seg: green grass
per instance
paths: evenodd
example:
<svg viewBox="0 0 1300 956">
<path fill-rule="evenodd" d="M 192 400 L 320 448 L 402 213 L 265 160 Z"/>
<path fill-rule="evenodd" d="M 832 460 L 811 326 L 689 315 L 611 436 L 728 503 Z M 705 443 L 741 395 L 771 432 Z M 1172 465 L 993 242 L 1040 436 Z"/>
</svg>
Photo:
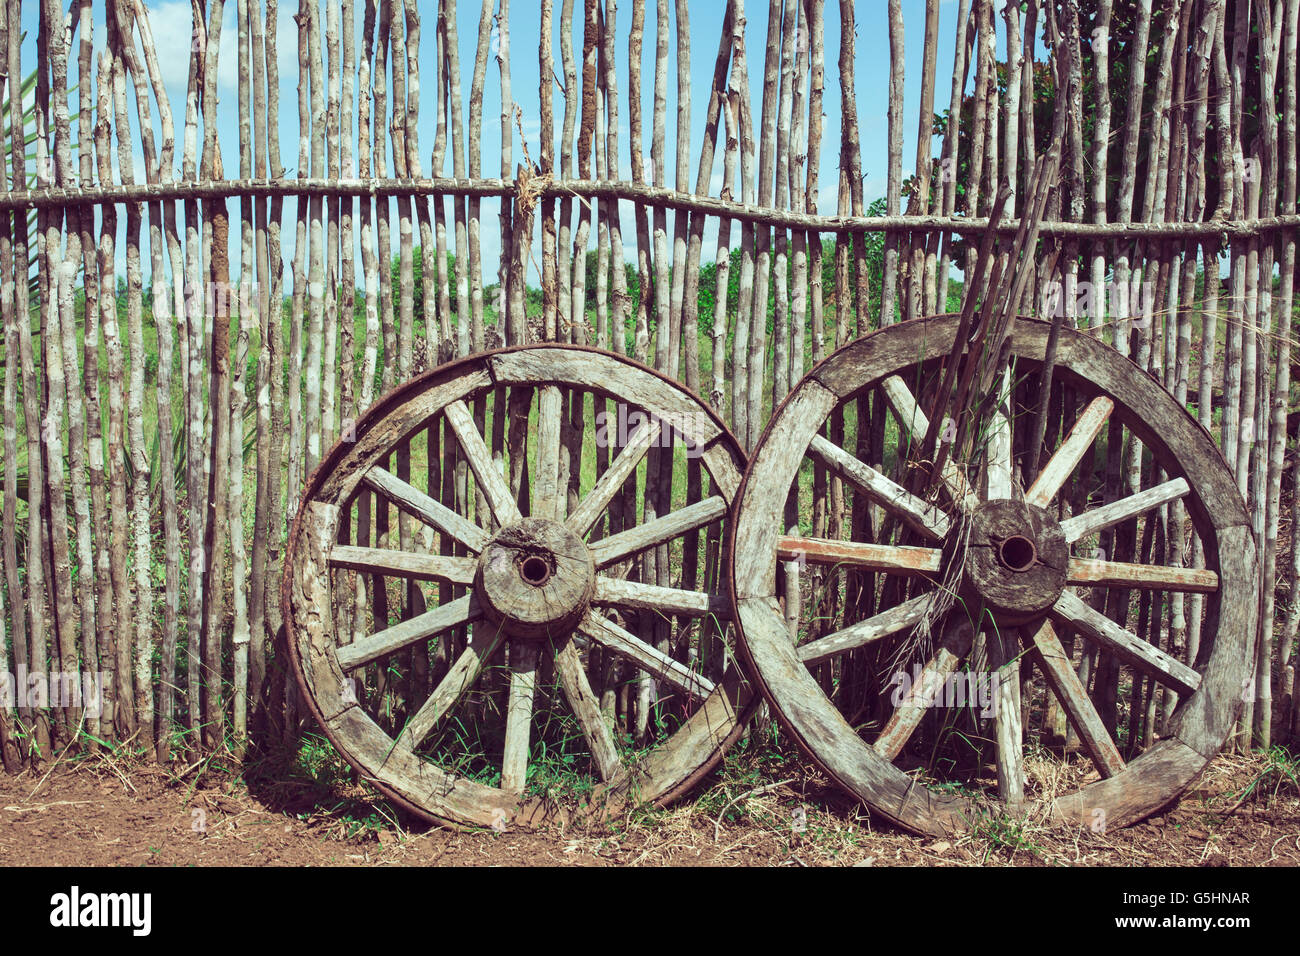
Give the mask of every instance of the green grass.
<svg viewBox="0 0 1300 956">
<path fill-rule="evenodd" d="M 1253 795 L 1256 800 L 1262 799 L 1266 800 L 1275 798 L 1284 793 L 1300 794 L 1300 755 L 1290 753 L 1281 746 L 1275 745 L 1261 751 L 1266 763 L 1252 780 L 1237 794 L 1238 803 L 1244 802 Z"/>
<path fill-rule="evenodd" d="M 1018 854 L 1024 852 L 1037 857 L 1043 855 L 1043 849 L 1033 837 L 1026 823 L 1005 814 L 988 815 L 978 821 L 972 829 L 974 837 L 985 841 L 983 862 L 987 861 L 992 854 L 999 852 L 1006 853 L 1012 860 Z"/>
</svg>

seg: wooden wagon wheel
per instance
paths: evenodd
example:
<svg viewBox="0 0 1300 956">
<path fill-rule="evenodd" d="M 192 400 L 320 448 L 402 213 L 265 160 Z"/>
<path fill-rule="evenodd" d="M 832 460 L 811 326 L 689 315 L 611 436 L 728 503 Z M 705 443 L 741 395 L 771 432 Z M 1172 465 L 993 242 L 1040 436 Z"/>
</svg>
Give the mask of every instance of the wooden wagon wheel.
<svg viewBox="0 0 1300 956">
<path fill-rule="evenodd" d="M 554 345 L 497 350 L 442 366 L 390 392 L 364 415 L 311 476 L 290 538 L 283 598 L 291 651 L 304 694 L 332 743 L 363 776 L 403 806 L 437 821 L 480 826 L 527 825 L 629 801 L 663 803 L 681 794 L 714 765 L 738 731 L 748 695 L 729 653 L 731 607 L 722 590 L 722 539 L 745 459 L 721 421 L 680 386 L 640 364 L 595 350 Z M 665 572 L 642 581 L 649 554 Z M 633 712 L 626 730 L 610 717 Z"/>
<path fill-rule="evenodd" d="M 750 673 L 796 740 L 828 774 L 877 812 L 911 830 L 934 834 L 966 830 L 988 815 L 1010 812 L 1098 829 L 1132 823 L 1177 798 L 1221 748 L 1240 710 L 1254 655 L 1257 587 L 1255 548 L 1245 507 L 1214 441 L 1156 381 L 1094 337 L 1065 330 L 1055 353 L 1052 426 L 1033 472 L 1021 475 L 1050 326 L 1024 319 L 1013 325 L 1008 381 L 994 401 L 980 467 L 949 461 L 928 495 L 907 491 L 908 444 L 920 445 L 940 361 L 952 351 L 958 319 L 950 316 L 909 321 L 863 337 L 820 363 L 787 397 L 755 449 L 738 499 L 728 549 L 740 643 Z M 1201 570 L 1142 557 L 1148 541 L 1164 533 L 1160 508 L 1185 509 L 1206 558 Z M 856 517 L 841 530 L 810 502 L 817 473 L 840 481 Z M 1143 475 L 1139 490 L 1104 487 L 1106 455 L 1127 446 L 1123 466 Z M 1160 639 L 1166 595 L 1179 614 L 1199 607 L 1192 632 Z M 1102 531 L 1113 559 L 1096 553 Z M 1076 753 L 1062 742 L 1061 731 L 1077 737 Z M 1163 727 L 1154 700 L 1170 709 Z"/>
</svg>

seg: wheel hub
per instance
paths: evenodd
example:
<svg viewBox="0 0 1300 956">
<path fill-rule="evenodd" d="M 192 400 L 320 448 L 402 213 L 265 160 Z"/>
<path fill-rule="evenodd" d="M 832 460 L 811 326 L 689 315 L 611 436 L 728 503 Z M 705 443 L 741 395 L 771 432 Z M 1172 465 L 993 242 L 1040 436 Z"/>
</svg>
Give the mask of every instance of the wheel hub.
<svg viewBox="0 0 1300 956">
<path fill-rule="evenodd" d="M 477 573 L 478 594 L 486 617 L 510 636 L 528 640 L 538 640 L 569 633 L 586 612 L 593 591 L 595 571 L 590 552 L 582 540 L 562 524 L 545 519 L 525 518 L 499 530 L 480 554 Z"/>
<path fill-rule="evenodd" d="M 1042 507 L 1008 499 L 981 503 L 971 514 L 971 528 L 964 560 L 964 595 L 974 610 L 981 606 L 991 611 L 998 623 L 1009 625 L 1023 624 L 1040 616 L 1055 603 L 1064 589 L 1069 556 L 1065 535 L 1057 521 Z"/>
</svg>

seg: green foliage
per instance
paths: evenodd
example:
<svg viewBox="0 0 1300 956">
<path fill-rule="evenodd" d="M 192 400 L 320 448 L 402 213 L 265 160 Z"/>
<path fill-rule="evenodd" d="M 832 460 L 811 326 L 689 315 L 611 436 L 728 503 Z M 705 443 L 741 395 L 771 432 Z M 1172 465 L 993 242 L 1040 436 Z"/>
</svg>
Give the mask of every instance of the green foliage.
<svg viewBox="0 0 1300 956">
<path fill-rule="evenodd" d="M 425 325 L 423 259 L 422 248 L 418 246 L 413 249 L 412 276 L 414 326 L 418 337 L 423 337 Z M 455 289 L 455 255 L 448 250 L 445 254 L 449 289 L 450 313 L 454 325 L 458 315 L 458 311 Z M 394 296 L 394 307 L 396 308 L 401 275 L 401 255 L 394 257 L 391 264 L 391 279 Z M 360 317 L 364 321 L 364 295 L 358 293 L 354 298 L 354 317 Z M 437 294 L 436 285 L 438 276 L 434 276 L 435 290 L 435 299 Z"/>
<path fill-rule="evenodd" d="M 32 96 L 31 104 L 24 109 L 21 129 L 25 131 L 24 142 L 25 147 L 24 164 L 28 190 L 37 187 L 37 159 L 34 146 L 38 138 L 36 116 L 36 101 Z M 29 272 L 28 287 L 29 301 L 36 299 L 39 289 L 39 265 L 36 234 L 37 214 L 35 208 L 27 212 L 27 244 L 29 260 Z M 3 143 L 11 143 L 10 87 L 6 86 L 6 95 L 0 103 L 0 111 L 3 115 Z M 12 182 L 13 165 L 11 153 L 6 149 L 0 151 L 0 176 L 5 177 L 6 184 Z M 19 90 L 20 102 L 28 99 L 37 84 L 38 72 L 34 70 L 25 77 Z M 77 112 L 72 112 L 69 118 L 74 122 L 77 117 Z"/>
<path fill-rule="evenodd" d="M 1027 853 L 1035 857 L 1042 857 L 1044 853 L 1043 847 L 1034 839 L 1033 831 L 1026 820 L 1016 818 L 1004 812 L 989 812 L 976 820 L 972 828 L 973 835 L 983 843 L 981 865 L 987 862 L 994 853 L 1003 852 L 1013 862 L 1018 853 Z"/>
<path fill-rule="evenodd" d="M 1264 766 L 1238 795 L 1237 805 L 1243 803 L 1254 794 L 1257 801 L 1262 796 L 1266 801 L 1283 793 L 1300 794 L 1300 756 L 1290 754 L 1282 746 L 1274 745 L 1262 751 Z"/>
<path fill-rule="evenodd" d="M 717 262 L 710 261 L 700 264 L 697 309 L 699 333 L 702 338 L 711 337 L 718 312 L 717 295 Z M 884 233 L 873 232 L 862 235 L 870 294 L 868 315 L 878 316 L 884 263 Z M 833 320 L 836 301 L 835 266 L 836 239 L 821 238 L 821 272 L 823 305 L 828 324 Z M 730 333 L 739 309 L 742 251 L 738 243 L 730 251 L 727 274 L 726 313 Z M 627 262 L 623 265 L 630 306 L 627 327 L 623 330 L 629 353 L 635 344 L 635 323 L 642 297 L 640 278 L 635 263 Z M 597 305 L 598 252 L 588 249 L 586 265 L 586 284 L 584 304 L 589 319 L 595 317 Z M 776 301 L 775 272 L 776 253 L 774 243 L 769 275 L 766 326 L 769 340 L 774 327 Z M 856 254 L 853 244 L 859 237 L 844 237 L 849 252 L 849 276 L 850 294 L 856 298 L 855 266 Z M 867 215 L 876 218 L 885 214 L 886 200 L 881 196 L 869 205 Z M 651 302 L 647 315 L 650 339 L 655 341 L 657 324 Z M 612 279 L 614 264 L 610 263 L 606 277 L 611 314 L 613 310 Z M 787 251 L 789 256 L 788 281 L 793 284 L 793 244 L 787 240 Z M 654 296 L 653 275 L 647 295 Z M 668 281 L 671 289 L 673 273 L 670 268 Z"/>
</svg>

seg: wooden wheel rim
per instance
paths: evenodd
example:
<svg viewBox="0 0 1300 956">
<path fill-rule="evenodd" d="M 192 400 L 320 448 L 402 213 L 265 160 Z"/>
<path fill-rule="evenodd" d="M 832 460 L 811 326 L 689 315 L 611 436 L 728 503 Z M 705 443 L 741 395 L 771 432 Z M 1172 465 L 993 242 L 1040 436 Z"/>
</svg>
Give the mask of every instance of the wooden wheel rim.
<svg viewBox="0 0 1300 956">
<path fill-rule="evenodd" d="M 333 446 L 310 477 L 288 539 L 282 598 L 290 655 L 300 688 L 320 726 L 342 756 L 377 789 L 403 807 L 434 822 L 474 826 L 535 825 L 572 816 L 576 808 L 530 798 L 441 770 L 392 738 L 359 706 L 340 665 L 331 612 L 329 551 L 338 534 L 340 502 L 347 503 L 373 465 L 452 404 L 496 388 L 522 386 L 582 389 L 641 409 L 692 444 L 717 496 L 725 501 L 714 518 L 726 524 L 745 460 L 738 444 L 719 417 L 673 381 L 638 362 L 599 350 L 554 343 L 489 351 L 440 366 L 390 391 L 359 418 L 353 435 Z M 624 802 L 665 804 L 685 794 L 714 767 L 740 732 L 752 696 L 729 653 L 726 672 L 684 724 L 655 750 L 593 789 L 588 810 L 609 809 Z M 710 598 L 708 607 L 729 618 L 727 602 Z M 495 539 L 479 528 L 485 546 Z M 538 582 L 550 577 L 530 570 Z"/>
<path fill-rule="evenodd" d="M 882 816 L 920 833 L 939 834 L 965 831 L 986 810 L 962 795 L 931 791 L 874 750 L 853 730 L 798 656 L 776 597 L 778 542 L 785 499 L 811 441 L 833 409 L 879 384 L 897 371 L 949 354 L 956 333 L 957 316 L 941 316 L 902 323 L 870 334 L 837 351 L 813 369 L 780 406 L 752 454 L 737 501 L 727 549 L 740 650 L 748 663 L 747 671 L 797 742 L 827 774 Z M 1224 743 L 1241 709 L 1243 685 L 1254 659 L 1256 608 L 1254 600 L 1220 600 L 1222 595 L 1255 595 L 1259 591 L 1254 544 L 1247 512 L 1219 450 L 1205 430 L 1152 378 L 1098 339 L 1070 330 L 1062 330 L 1053 375 L 1084 393 L 1111 397 L 1120 420 L 1149 448 L 1171 477 L 1184 477 L 1191 489 L 1183 501 L 1206 550 L 1206 566 L 1218 570 L 1218 590 L 1206 595 L 1205 620 L 1195 669 L 1201 677 L 1196 691 L 1180 700 L 1163 738 L 1115 774 L 1053 799 L 1043 815 L 1055 823 L 1090 826 L 1100 817 L 1110 828 L 1133 823 L 1172 801 L 1192 783 Z M 1013 325 L 1012 355 L 1042 366 L 1051 325 L 1021 318 Z"/>
</svg>

